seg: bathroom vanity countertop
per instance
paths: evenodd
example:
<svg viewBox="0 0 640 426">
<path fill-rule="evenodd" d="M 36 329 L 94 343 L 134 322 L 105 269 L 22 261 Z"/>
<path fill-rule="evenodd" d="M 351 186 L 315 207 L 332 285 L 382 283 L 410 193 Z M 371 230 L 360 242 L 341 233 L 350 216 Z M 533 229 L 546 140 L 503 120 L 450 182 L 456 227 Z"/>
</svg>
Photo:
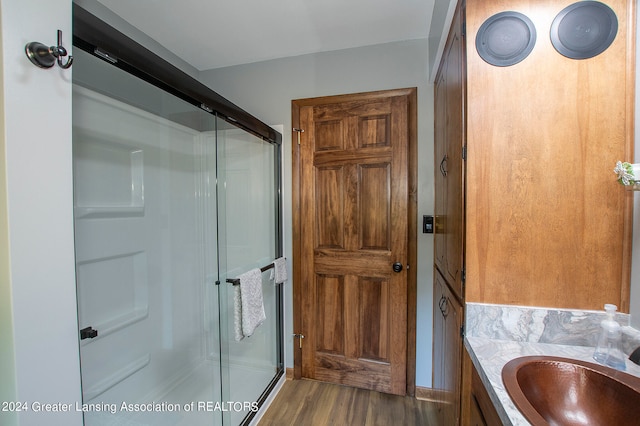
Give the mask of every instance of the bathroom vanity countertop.
<svg viewBox="0 0 640 426">
<path fill-rule="evenodd" d="M 590 362 L 595 362 L 592 358 L 594 348 L 585 346 L 575 346 L 545 343 L 538 343 L 501 340 L 482 337 L 465 337 L 465 344 L 474 365 L 504 425 L 510 425 L 517 426 L 530 424 L 515 406 L 508 394 L 502 381 L 501 372 L 505 364 L 512 359 L 524 356 L 541 355 L 564 357 Z M 640 367 L 627 360 L 627 373 L 640 377 Z"/>
</svg>

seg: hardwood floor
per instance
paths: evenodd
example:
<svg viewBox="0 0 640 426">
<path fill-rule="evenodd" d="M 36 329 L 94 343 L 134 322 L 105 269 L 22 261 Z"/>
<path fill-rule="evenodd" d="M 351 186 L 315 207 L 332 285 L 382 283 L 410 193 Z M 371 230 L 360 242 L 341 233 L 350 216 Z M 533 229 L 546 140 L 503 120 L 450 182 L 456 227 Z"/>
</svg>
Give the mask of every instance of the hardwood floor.
<svg viewBox="0 0 640 426">
<path fill-rule="evenodd" d="M 378 425 L 382 426 L 397 425 L 438 425 L 436 418 L 437 409 L 435 404 L 410 397 L 404 397 L 380 393 L 373 391 L 308 380 L 287 380 L 269 408 L 260 421 L 258 426 L 285 426 L 294 425 L 315 426 L 332 425 L 341 426 Z"/>
</svg>

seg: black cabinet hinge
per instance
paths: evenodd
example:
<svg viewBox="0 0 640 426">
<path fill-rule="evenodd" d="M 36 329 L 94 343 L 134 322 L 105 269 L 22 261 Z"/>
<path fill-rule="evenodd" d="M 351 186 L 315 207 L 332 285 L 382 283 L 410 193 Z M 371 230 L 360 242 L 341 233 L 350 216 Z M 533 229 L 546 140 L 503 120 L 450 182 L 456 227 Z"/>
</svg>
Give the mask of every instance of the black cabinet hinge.
<svg viewBox="0 0 640 426">
<path fill-rule="evenodd" d="M 463 338 L 465 337 L 464 330 L 464 325 L 460 327 L 460 337 Z"/>
<path fill-rule="evenodd" d="M 465 145 L 463 145 L 462 150 L 462 159 L 466 161 L 467 157 L 467 146 Z"/>
</svg>

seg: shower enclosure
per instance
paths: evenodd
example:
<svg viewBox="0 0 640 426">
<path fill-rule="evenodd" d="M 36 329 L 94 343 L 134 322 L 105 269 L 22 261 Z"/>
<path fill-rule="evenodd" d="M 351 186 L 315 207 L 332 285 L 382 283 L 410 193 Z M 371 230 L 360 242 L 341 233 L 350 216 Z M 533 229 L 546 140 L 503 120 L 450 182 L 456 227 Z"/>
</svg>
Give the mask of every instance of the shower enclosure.
<svg viewBox="0 0 640 426">
<path fill-rule="evenodd" d="M 73 126 L 74 186 L 77 289 L 84 420 L 86 425 L 208 425 L 248 423 L 283 372 L 282 347 L 282 289 L 273 279 L 273 261 L 282 255 L 280 204 L 280 136 L 238 108 L 235 118 L 226 114 L 233 106 L 210 92 L 204 102 L 186 93 L 199 85 L 154 56 L 145 61 L 157 62 L 142 70 L 131 64 L 140 59 L 127 60 L 127 48 L 153 56 L 82 9 L 74 5 Z M 266 319 L 251 336 L 238 340 L 233 331 L 240 318 L 233 278 L 254 268 L 262 268 L 262 294 Z M 166 74 L 174 73 L 187 83 L 167 84 Z M 115 51 L 114 47 L 124 39 L 126 46 Z"/>
</svg>

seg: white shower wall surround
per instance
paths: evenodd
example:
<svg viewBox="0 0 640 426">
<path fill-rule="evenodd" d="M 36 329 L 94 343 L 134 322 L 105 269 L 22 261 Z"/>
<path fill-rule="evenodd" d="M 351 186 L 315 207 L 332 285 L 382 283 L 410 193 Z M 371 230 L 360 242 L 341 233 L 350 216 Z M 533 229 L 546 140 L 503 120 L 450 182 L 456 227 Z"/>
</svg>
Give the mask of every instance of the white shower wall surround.
<svg viewBox="0 0 640 426">
<path fill-rule="evenodd" d="M 267 319 L 251 337 L 240 342 L 233 341 L 233 290 L 224 280 L 254 267 L 265 266 L 276 257 L 274 148 L 269 144 L 241 130 L 198 131 L 79 86 L 74 84 L 74 198 L 79 329 L 91 326 L 99 332 L 97 338 L 80 340 L 84 404 L 159 403 L 173 404 L 184 409 L 158 412 L 97 411 L 85 413 L 85 424 L 211 425 L 240 423 L 248 410 L 219 412 L 204 410 L 184 411 L 190 403 L 256 402 L 279 368 L 276 311 L 277 297 L 270 271 L 263 273 L 263 292 Z M 224 182 L 216 193 L 215 181 Z"/>
</svg>

